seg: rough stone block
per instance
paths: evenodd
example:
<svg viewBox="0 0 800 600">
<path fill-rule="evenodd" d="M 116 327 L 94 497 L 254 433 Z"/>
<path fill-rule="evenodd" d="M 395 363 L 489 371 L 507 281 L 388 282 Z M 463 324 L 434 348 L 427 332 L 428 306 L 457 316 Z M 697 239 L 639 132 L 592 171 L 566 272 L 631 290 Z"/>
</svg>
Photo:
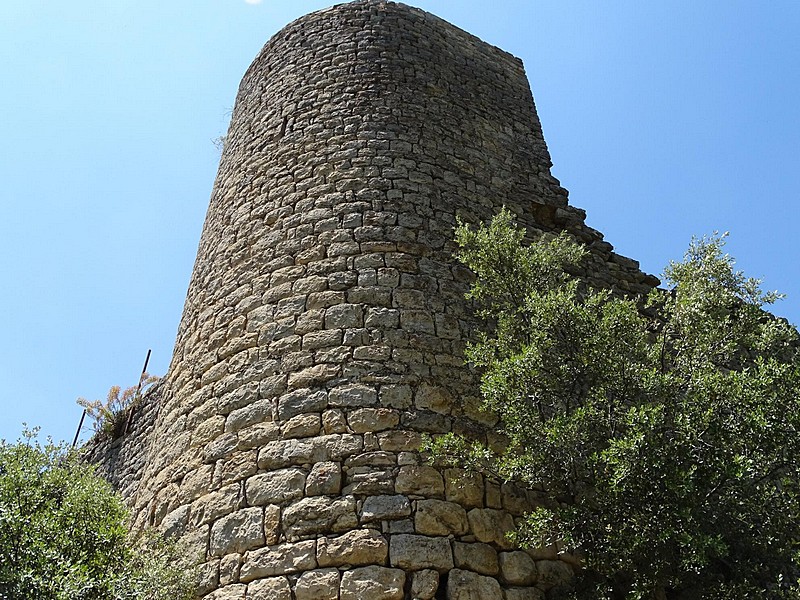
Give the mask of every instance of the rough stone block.
<svg viewBox="0 0 800 600">
<path fill-rule="evenodd" d="M 403 430 L 382 432 L 378 435 L 378 439 L 381 450 L 392 452 L 411 452 L 418 451 L 422 444 L 422 436 L 419 432 Z"/>
<path fill-rule="evenodd" d="M 201 497 L 192 504 L 190 520 L 193 525 L 208 523 L 234 511 L 242 505 L 243 500 L 241 490 L 241 486 L 237 483 L 225 487 Z"/>
<path fill-rule="evenodd" d="M 430 569 L 414 572 L 412 576 L 411 597 L 415 600 L 432 600 L 438 591 L 439 581 L 439 575 L 437 571 Z"/>
<path fill-rule="evenodd" d="M 238 442 L 238 436 L 234 433 L 224 433 L 205 446 L 203 452 L 204 462 L 208 463 L 213 462 L 232 453 L 237 448 Z"/>
<path fill-rule="evenodd" d="M 442 497 L 444 493 L 444 482 L 442 476 L 435 468 L 427 466 L 422 466 L 410 465 L 401 467 L 395 483 L 395 491 L 399 494 L 412 494 L 429 497 Z"/>
<path fill-rule="evenodd" d="M 338 494 L 341 489 L 341 469 L 339 463 L 330 461 L 319 462 L 314 465 L 306 480 L 306 485 L 305 492 L 307 496 L 328 495 Z"/>
<path fill-rule="evenodd" d="M 355 455 L 348 458 L 345 462 L 345 467 L 360 467 L 364 466 L 385 467 L 397 465 L 397 455 L 391 452 L 377 451 L 370 451 L 364 453 Z M 365 446 L 367 445 L 366 440 L 367 436 L 365 436 Z"/>
<path fill-rule="evenodd" d="M 340 575 L 338 569 L 321 569 L 306 572 L 301 575 L 295 586 L 295 600 L 339 600 L 339 591 Z"/>
<path fill-rule="evenodd" d="M 200 497 L 209 492 L 214 465 L 203 465 L 186 474 L 180 486 L 180 499 L 183 501 L 190 501 Z"/>
<path fill-rule="evenodd" d="M 253 506 L 258 506 L 268 504 L 281 504 L 302 497 L 306 479 L 305 473 L 301 470 L 296 468 L 289 468 L 269 472 L 256 475 L 247 479 L 245 487 L 246 497 L 249 504 Z"/>
<path fill-rule="evenodd" d="M 268 423 L 261 423 L 250 426 L 243 429 L 238 432 L 238 450 L 260 447 L 267 443 L 278 439 L 280 435 L 280 431 L 279 427 L 276 423 L 270 422 Z"/>
<path fill-rule="evenodd" d="M 347 469 L 347 485 L 343 488 L 343 493 L 350 494 L 368 495 L 377 494 L 387 494 L 394 491 L 394 482 L 393 473 L 391 469 L 378 470 L 373 467 L 356 467 Z"/>
<path fill-rule="evenodd" d="M 433 499 L 421 500 L 416 502 L 415 519 L 415 528 L 418 533 L 425 535 L 464 535 L 468 529 L 468 523 L 466 511 L 459 504 Z"/>
<path fill-rule="evenodd" d="M 404 596 L 405 574 L 402 570 L 375 566 L 367 566 L 345 571 L 342 577 L 340 592 L 340 600 L 402 600 Z"/>
<path fill-rule="evenodd" d="M 285 421 L 294 416 L 299 414 L 320 412 L 325 409 L 328 403 L 328 398 L 326 393 L 321 390 L 313 391 L 309 389 L 297 389 L 280 397 L 278 404 L 278 417 L 280 421 Z"/>
<path fill-rule="evenodd" d="M 574 576 L 572 568 L 565 562 L 558 560 L 544 560 L 536 562 L 539 576 L 538 581 L 543 585 L 548 587 L 569 582 Z"/>
<path fill-rule="evenodd" d="M 535 587 L 526 587 L 524 588 L 506 588 L 504 592 L 505 594 L 505 600 L 545 600 L 546 596 L 543 591 Z"/>
<path fill-rule="evenodd" d="M 340 461 L 349 457 L 362 451 L 363 445 L 363 439 L 360 435 L 343 434 L 341 435 L 335 434 L 313 438 L 313 456 L 316 462 L 326 461 L 330 460 L 335 461 Z"/>
<path fill-rule="evenodd" d="M 365 322 L 365 326 L 371 328 L 397 328 L 399 325 L 399 310 L 386 308 L 372 307 L 367 309 Z"/>
<path fill-rule="evenodd" d="M 331 389 L 329 393 L 329 404 L 333 407 L 363 407 L 373 405 L 377 402 L 377 393 L 375 388 L 360 384 L 352 384 L 348 385 L 344 385 Z"/>
<path fill-rule="evenodd" d="M 297 415 L 288 420 L 282 427 L 282 433 L 284 438 L 300 438 L 314 436 L 320 432 L 321 426 L 321 416 L 317 413 L 305 414 Z"/>
<path fill-rule="evenodd" d="M 322 431 L 326 434 L 345 433 L 347 429 L 346 419 L 343 412 L 337 409 L 330 409 L 324 411 L 322 414 Z"/>
<path fill-rule="evenodd" d="M 503 592 L 498 582 L 493 578 L 479 575 L 473 572 L 457 569 L 452 569 L 448 575 L 447 594 L 447 600 L 503 600 Z"/>
<path fill-rule="evenodd" d="M 391 520 L 405 518 L 411 514 L 411 506 L 407 497 L 400 495 L 379 495 L 366 497 L 362 505 L 361 516 L 362 522 L 366 523 L 383 520 Z"/>
<path fill-rule="evenodd" d="M 254 550 L 247 553 L 240 571 L 240 581 L 248 582 L 261 578 L 288 574 L 310 570 L 316 568 L 316 540 L 309 540 L 296 543 L 286 543 Z"/>
<path fill-rule="evenodd" d="M 434 335 L 435 331 L 434 319 L 429 311 L 421 310 L 401 310 L 400 317 L 400 324 L 402 329 L 411 333 L 422 333 Z"/>
<path fill-rule="evenodd" d="M 326 329 L 340 329 L 357 328 L 363 326 L 363 309 L 360 305 L 354 304 L 340 304 L 342 305 L 333 306 L 327 309 L 325 315 L 325 325 Z"/>
<path fill-rule="evenodd" d="M 201 564 L 197 567 L 195 578 L 196 590 L 199 595 L 204 595 L 218 587 L 219 581 L 218 577 L 219 571 L 219 559 L 215 559 Z"/>
<path fill-rule="evenodd" d="M 471 570 L 485 575 L 494 576 L 499 573 L 499 567 L 498 556 L 496 550 L 488 544 L 480 543 L 462 543 L 457 541 L 453 543 L 454 563 L 457 568 Z"/>
<path fill-rule="evenodd" d="M 292 600 L 291 589 L 288 581 L 286 577 L 270 577 L 250 582 L 247 586 L 247 600 Z"/>
<path fill-rule="evenodd" d="M 262 509 L 257 507 L 239 510 L 218 520 L 212 525 L 209 546 L 209 552 L 211 556 L 220 556 L 232 553 L 241 553 L 247 550 L 264 544 L 263 519 Z"/>
<path fill-rule="evenodd" d="M 535 584 L 538 578 L 538 574 L 537 565 L 529 555 L 522 551 L 513 551 L 499 553 L 499 564 L 502 577 L 504 581 L 510 585 L 521 586 L 529 586 Z"/>
<path fill-rule="evenodd" d="M 339 375 L 341 367 L 335 364 L 318 364 L 314 366 L 306 368 L 298 372 L 290 373 L 288 377 L 288 385 L 289 389 L 305 388 L 309 387 L 322 386 Z"/>
<path fill-rule="evenodd" d="M 202 446 L 215 439 L 224 432 L 225 420 L 225 416 L 219 415 L 204 420 L 191 434 L 191 446 Z"/>
<path fill-rule="evenodd" d="M 434 569 L 441 573 L 446 572 L 454 567 L 451 545 L 447 538 L 405 534 L 392 535 L 390 542 L 390 562 L 391 566 L 409 570 Z"/>
<path fill-rule="evenodd" d="M 225 556 L 220 560 L 219 573 L 219 582 L 221 586 L 237 583 L 241 564 L 241 554 L 236 553 L 232 553 Z"/>
<path fill-rule="evenodd" d="M 257 452 L 253 450 L 238 452 L 227 459 L 218 460 L 214 468 L 212 483 L 213 487 L 221 487 L 246 478 L 256 473 L 257 469 Z"/>
<path fill-rule="evenodd" d="M 493 509 L 480 509 L 476 508 L 469 511 L 468 516 L 471 531 L 475 536 L 478 541 L 495 544 L 501 548 L 505 549 L 509 549 L 513 547 L 506 534 L 514 530 L 514 524 L 512 516 L 508 513 L 504 511 Z"/>
<path fill-rule="evenodd" d="M 171 537 L 183 531 L 188 521 L 190 510 L 190 505 L 183 505 L 172 511 L 165 516 L 160 525 L 159 528 L 165 537 Z"/>
<path fill-rule="evenodd" d="M 333 499 L 322 496 L 301 499 L 284 510 L 282 519 L 284 532 L 288 540 L 297 539 L 302 536 L 313 534 L 342 532 L 357 527 L 356 505 L 354 497 L 348 496 Z"/>
<path fill-rule="evenodd" d="M 276 440 L 268 443 L 260 450 L 258 458 L 258 465 L 261 470 L 277 469 L 294 465 L 299 465 L 314 462 L 315 445 L 310 439 L 291 439 L 289 440 Z"/>
<path fill-rule="evenodd" d="M 351 429 L 356 433 L 375 432 L 393 428 L 399 423 L 400 418 L 396 411 L 384 408 L 362 408 L 353 411 L 347 415 L 347 419 Z"/>
<path fill-rule="evenodd" d="M 226 432 L 235 432 L 248 426 L 257 423 L 274 420 L 272 410 L 273 405 L 271 401 L 262 399 L 244 407 L 235 410 L 229 413 L 224 426 Z"/>
<path fill-rule="evenodd" d="M 247 587 L 242 584 L 234 584 L 216 590 L 205 597 L 205 600 L 245 600 Z"/>
<path fill-rule="evenodd" d="M 450 414 L 453 404 L 452 394 L 445 387 L 428 384 L 421 384 L 417 389 L 415 396 L 415 406 L 419 409 L 424 409 L 443 414 Z"/>
<path fill-rule="evenodd" d="M 280 518 L 281 510 L 279 506 L 275 505 L 269 505 L 264 508 L 264 519 L 265 545 L 273 545 L 278 543 L 280 531 Z"/>
<path fill-rule="evenodd" d="M 509 511 L 512 515 L 519 516 L 531 511 L 533 507 L 529 501 L 525 490 L 517 485 L 506 483 L 501 484 L 501 501 L 503 509 Z"/>
<path fill-rule="evenodd" d="M 447 500 L 458 503 L 466 508 L 479 508 L 483 506 L 484 490 L 483 478 L 481 474 L 468 472 L 462 469 L 447 469 L 444 471 L 445 487 L 445 495 Z"/>
<path fill-rule="evenodd" d="M 412 399 L 412 391 L 410 386 L 406 385 L 396 385 L 393 384 L 381 386 L 380 393 L 380 403 L 384 406 L 392 408 L 403 409 L 410 407 Z"/>
<path fill-rule="evenodd" d="M 383 565 L 387 558 L 389 545 L 384 537 L 376 531 L 371 529 L 355 529 L 335 538 L 320 538 L 317 542 L 317 559 L 319 566 L 323 567 L 348 565 L 353 566 L 359 566 L 372 564 Z"/>
</svg>

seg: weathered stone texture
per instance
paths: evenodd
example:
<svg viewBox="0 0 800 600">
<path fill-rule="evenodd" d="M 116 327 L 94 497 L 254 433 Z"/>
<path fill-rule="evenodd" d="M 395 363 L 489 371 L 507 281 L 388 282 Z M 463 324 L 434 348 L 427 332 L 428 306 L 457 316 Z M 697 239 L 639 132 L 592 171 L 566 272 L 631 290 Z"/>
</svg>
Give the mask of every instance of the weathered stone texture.
<svg viewBox="0 0 800 600">
<path fill-rule="evenodd" d="M 146 397 L 126 438 L 94 448 L 93 458 L 132 504 L 136 527 L 156 526 L 186 538 L 202 564 L 198 590 L 208 598 L 385 599 L 446 597 L 451 599 L 536 598 L 572 573 L 552 552 L 520 553 L 505 536 L 535 500 L 524 490 L 456 469 L 440 469 L 426 464 L 419 452 L 425 434 L 466 433 L 497 447 L 504 440 L 492 432 L 497 417 L 481 411 L 476 374 L 463 364 L 463 351 L 477 324 L 464 295 L 472 275 L 453 258 L 453 230 L 457 216 L 476 223 L 509 206 L 532 235 L 567 229 L 592 251 L 585 279 L 624 292 L 644 292 L 655 283 L 584 224 L 584 212 L 567 204 L 567 193 L 550 174 L 550 161 L 521 61 L 423 11 L 381 0 L 359 0 L 305 16 L 272 37 L 242 79 L 215 183 L 169 371 L 162 386 Z"/>
</svg>

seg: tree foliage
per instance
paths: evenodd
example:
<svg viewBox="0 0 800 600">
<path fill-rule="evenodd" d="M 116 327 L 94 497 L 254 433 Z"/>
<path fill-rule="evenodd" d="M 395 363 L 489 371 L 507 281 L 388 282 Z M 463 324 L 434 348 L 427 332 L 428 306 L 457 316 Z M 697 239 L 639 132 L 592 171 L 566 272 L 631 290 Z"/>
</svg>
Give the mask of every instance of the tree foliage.
<svg viewBox="0 0 800 600">
<path fill-rule="evenodd" d="M 509 447 L 500 455 L 479 444 L 449 435 L 435 442 L 434 452 L 543 491 L 543 505 L 528 516 L 519 540 L 534 545 L 557 542 L 581 557 L 585 568 L 573 594 L 593 598 L 795 598 L 800 564 L 800 366 L 797 331 L 785 321 L 771 316 L 763 308 L 780 296 L 761 291 L 760 283 L 735 270 L 733 260 L 723 252 L 724 235 L 694 240 L 682 262 L 669 264 L 664 274 L 669 290 L 654 290 L 648 298 L 626 298 L 590 288 L 567 272 L 579 272 L 587 252 L 564 234 L 524 246 L 522 233 L 505 210 L 488 225 L 473 230 L 461 224 L 456 232 L 460 258 L 477 276 L 469 294 L 488 323 L 486 331 L 468 350 L 468 359 L 482 371 L 482 391 L 486 407 L 497 414 Z"/>
<path fill-rule="evenodd" d="M 0 440 L 0 600 L 177 600 L 190 598 L 188 572 L 174 545 L 152 534 L 137 541 L 128 539 L 125 507 L 110 486 L 81 461 L 79 455 L 51 442 L 40 444 L 36 438 L 36 431 L 25 431 L 24 439 L 12 444 Z"/>
</svg>

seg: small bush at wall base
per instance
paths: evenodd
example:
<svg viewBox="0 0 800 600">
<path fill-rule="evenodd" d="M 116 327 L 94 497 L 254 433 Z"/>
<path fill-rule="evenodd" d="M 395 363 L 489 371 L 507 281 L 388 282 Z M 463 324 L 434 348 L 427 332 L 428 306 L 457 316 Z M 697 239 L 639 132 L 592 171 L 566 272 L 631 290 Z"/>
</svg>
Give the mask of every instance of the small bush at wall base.
<svg viewBox="0 0 800 600">
<path fill-rule="evenodd" d="M 152 533 L 137 540 L 130 540 L 126 522 L 127 514 L 121 500 L 78 454 L 51 442 L 40 444 L 36 438 L 36 431 L 26 431 L 23 438 L 15 443 L 0 442 L 0 600 L 187 600 L 192 597 L 192 570 L 185 565 L 176 546 Z"/>
</svg>

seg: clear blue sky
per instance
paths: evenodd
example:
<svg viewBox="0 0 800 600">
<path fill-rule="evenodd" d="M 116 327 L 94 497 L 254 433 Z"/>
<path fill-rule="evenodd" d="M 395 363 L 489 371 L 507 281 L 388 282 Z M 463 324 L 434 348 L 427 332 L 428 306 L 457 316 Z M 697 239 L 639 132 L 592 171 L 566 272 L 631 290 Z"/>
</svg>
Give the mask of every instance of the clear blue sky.
<svg viewBox="0 0 800 600">
<path fill-rule="evenodd" d="M 111 385 L 136 383 L 147 349 L 152 347 L 151 373 L 166 373 L 219 155 L 211 140 L 224 134 L 240 77 L 266 40 L 290 20 L 331 3 L 308 0 L 83 0 L 79 4 L 46 0 L 2 0 L 0 7 L 0 140 L 0 282 L 0 317 L 0 438 L 17 439 L 24 421 L 57 439 L 72 439 L 80 417 L 76 397 L 103 398 Z M 588 210 L 588 224 L 600 230 L 619 252 L 639 260 L 645 270 L 658 275 L 669 259 L 679 259 L 692 235 L 730 230 L 729 250 L 748 274 L 764 278 L 765 286 L 789 294 L 774 312 L 800 323 L 800 283 L 796 234 L 800 218 L 800 3 L 796 1 L 676 0 L 671 2 L 530 0 L 419 0 L 411 2 L 524 59 L 554 163 L 553 173 L 571 193 L 571 204 Z"/>
</svg>

